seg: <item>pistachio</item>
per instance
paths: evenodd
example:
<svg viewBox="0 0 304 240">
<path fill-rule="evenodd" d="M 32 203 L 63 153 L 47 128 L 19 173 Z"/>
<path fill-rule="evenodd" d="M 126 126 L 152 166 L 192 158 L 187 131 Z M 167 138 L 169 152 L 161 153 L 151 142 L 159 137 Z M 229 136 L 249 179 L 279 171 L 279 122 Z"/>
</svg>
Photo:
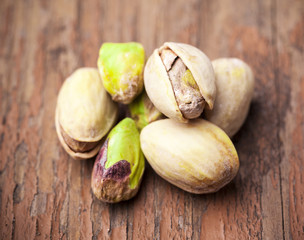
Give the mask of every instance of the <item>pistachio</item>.
<svg viewBox="0 0 304 240">
<path fill-rule="evenodd" d="M 105 88 L 111 95 L 113 100 L 120 103 L 127 104 L 131 102 L 142 90 L 143 86 L 143 70 L 145 59 L 145 55 L 143 46 L 141 44 L 133 42 L 128 43 L 104 43 L 101 47 L 99 53 L 98 66 L 103 82 Z"/>
<path fill-rule="evenodd" d="M 75 159 L 87 159 L 95 156 L 98 152 L 102 144 L 102 139 L 107 133 L 116 121 L 118 110 L 117 104 L 115 104 L 105 90 L 102 83 L 98 70 L 94 68 L 80 68 L 73 73 L 70 77 L 66 79 L 61 88 L 58 96 L 55 119 L 57 135 L 64 149 Z"/>
<path fill-rule="evenodd" d="M 254 76 L 252 70 L 246 63 L 239 59 L 235 58 L 223 58 L 212 61 L 215 73 L 217 92 L 217 97 L 215 103 L 214 108 L 205 112 L 206 119 L 220 127 L 231 137 L 238 131 L 244 122 L 248 113 L 251 100 L 252 100 L 254 88 Z"/>
<path fill-rule="evenodd" d="M 189 119 L 193 119 L 199 117 L 205 108 L 212 109 L 215 98 L 216 92 L 213 68 L 209 59 L 202 51 L 190 45 L 179 43 L 167 42 L 161 47 L 155 50 L 148 60 L 144 72 L 144 81 L 146 90 L 149 97 L 157 109 L 168 117 L 177 121 L 186 123 Z"/>
<path fill-rule="evenodd" d="M 107 202 L 117 202 L 130 199 L 137 194 L 144 171 L 145 165 L 144 157 L 140 147 L 139 133 L 133 120 L 129 118 L 125 118 L 112 129 L 100 151 L 95 161 L 92 174 L 91 185 L 93 192 L 98 199 Z"/>
<path fill-rule="evenodd" d="M 160 176 L 174 185 L 186 191 L 197 194 L 215 192 L 231 181 L 237 173 L 239 168 L 239 162 L 237 153 L 233 144 L 225 132 L 215 125 L 205 120 L 201 119 L 192 120 L 187 124 L 182 124 L 170 119 L 165 119 L 151 123 L 142 130 L 140 137 L 142 149 L 146 158 L 152 167 Z"/>
<path fill-rule="evenodd" d="M 147 125 L 152 122 L 160 119 L 163 118 L 163 114 L 158 111 L 150 100 L 145 91 L 143 91 L 132 103 L 128 105 L 128 109 L 127 114 L 134 120 L 139 131 L 140 131 Z"/>
</svg>

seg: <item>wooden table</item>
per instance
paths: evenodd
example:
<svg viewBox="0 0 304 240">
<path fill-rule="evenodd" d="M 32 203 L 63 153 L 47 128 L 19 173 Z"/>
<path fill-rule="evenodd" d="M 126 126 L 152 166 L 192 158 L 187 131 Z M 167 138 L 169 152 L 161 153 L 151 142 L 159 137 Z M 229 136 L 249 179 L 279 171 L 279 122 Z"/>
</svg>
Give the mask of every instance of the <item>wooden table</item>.
<svg viewBox="0 0 304 240">
<path fill-rule="evenodd" d="M 173 1 L 124 1 L 120 0 L 98 1 L 66 1 L 1 0 L 0 7 L 0 204 L 0 239 L 206 239 L 304 239 L 304 30 L 304 0 L 253 0 Z M 215 194 L 203 195 L 193 195 L 176 188 L 157 176 L 150 166 L 147 167 L 139 194 L 132 200 L 117 204 L 105 204 L 95 199 L 90 188 L 90 178 L 94 159 L 86 161 L 75 161 L 66 154 L 55 135 L 54 113 L 58 91 L 64 80 L 78 67 L 87 66 L 95 67 L 100 45 L 106 41 L 122 42 L 129 41 L 139 41 L 145 46 L 147 56 L 165 41 L 175 41 L 193 44 L 201 49 L 212 59 L 223 57 L 239 57 L 252 66 L 256 77 L 255 93 L 248 118 L 240 131 L 233 139 L 240 158 L 240 170 L 233 182 Z"/>
</svg>

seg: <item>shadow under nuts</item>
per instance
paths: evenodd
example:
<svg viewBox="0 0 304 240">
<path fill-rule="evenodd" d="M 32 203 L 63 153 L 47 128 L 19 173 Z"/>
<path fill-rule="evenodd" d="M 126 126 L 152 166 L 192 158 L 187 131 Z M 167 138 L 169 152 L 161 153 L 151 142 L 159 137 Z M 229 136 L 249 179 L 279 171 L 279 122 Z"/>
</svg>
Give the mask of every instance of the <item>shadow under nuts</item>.
<svg viewBox="0 0 304 240">
<path fill-rule="evenodd" d="M 200 50 L 190 45 L 179 43 L 167 42 L 161 47 L 155 50 L 148 60 L 144 72 L 144 82 L 146 91 L 152 102 L 158 110 L 168 117 L 177 121 L 186 123 L 189 119 L 193 119 L 199 117 L 205 108 L 212 109 L 216 94 L 215 77 L 211 63 L 207 56 Z"/>
<path fill-rule="evenodd" d="M 98 152 L 102 144 L 102 139 L 107 133 L 116 121 L 118 110 L 117 104 L 113 102 L 105 90 L 102 83 L 98 70 L 94 68 L 80 68 L 73 73 L 70 77 L 66 79 L 61 88 L 58 97 L 56 109 L 55 119 L 57 135 L 66 152 L 75 159 L 87 159 L 95 156 Z"/>
<path fill-rule="evenodd" d="M 220 127 L 231 137 L 240 129 L 246 118 L 253 95 L 254 87 L 254 78 L 252 70 L 246 63 L 239 59 L 235 58 L 220 58 L 211 62 L 214 68 L 217 91 L 216 101 L 212 110 L 208 110 L 204 111 L 206 119 Z"/>
<path fill-rule="evenodd" d="M 139 133 L 133 120 L 129 118 L 125 118 L 112 129 L 109 134 L 96 159 L 95 162 L 92 173 L 91 186 L 93 192 L 97 198 L 103 201 L 112 203 L 130 199 L 135 196 L 138 191 L 145 168 L 145 162 L 143 154 L 140 147 Z"/>
<path fill-rule="evenodd" d="M 239 162 L 236 150 L 233 144 L 225 132 L 215 125 L 205 120 L 201 119 L 192 120 L 187 124 L 179 123 L 170 119 L 165 119 L 151 123 L 142 130 L 140 137 L 142 150 L 146 158 L 152 167 L 160 176 L 174 185 L 186 191 L 198 194 L 214 192 L 218 190 L 231 181 L 237 173 L 239 168 Z"/>
</svg>

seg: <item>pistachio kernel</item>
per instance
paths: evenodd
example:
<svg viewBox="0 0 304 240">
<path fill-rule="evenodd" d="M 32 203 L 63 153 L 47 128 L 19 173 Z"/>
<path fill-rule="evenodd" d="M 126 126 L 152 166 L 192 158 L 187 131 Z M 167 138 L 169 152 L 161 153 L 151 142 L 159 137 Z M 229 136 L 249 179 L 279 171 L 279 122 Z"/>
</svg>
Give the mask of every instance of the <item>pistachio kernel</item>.
<svg viewBox="0 0 304 240">
<path fill-rule="evenodd" d="M 132 103 L 128 105 L 128 112 L 127 114 L 134 120 L 137 127 L 140 132 L 145 126 L 146 126 L 150 123 L 157 120 L 162 119 L 163 117 L 162 113 L 158 111 L 156 107 L 153 104 L 147 95 L 145 91 L 143 91 Z"/>
<path fill-rule="evenodd" d="M 172 50 L 167 47 L 160 50 L 160 56 L 168 74 L 174 93 L 178 106 L 181 112 L 185 118 L 189 119 L 193 119 L 199 117 L 203 111 L 205 105 L 205 101 L 200 92 L 200 90 L 191 72 L 183 62 L 181 58 L 176 55 Z"/>
<path fill-rule="evenodd" d="M 99 53 L 98 66 L 103 82 L 105 88 L 112 97 L 113 101 L 120 102 L 126 104 L 130 103 L 142 90 L 143 86 L 143 70 L 145 58 L 145 54 L 143 46 L 141 44 L 134 42 L 128 43 L 104 43 L 101 47 Z"/>
<path fill-rule="evenodd" d="M 145 166 L 144 157 L 140 147 L 139 137 L 139 133 L 133 120 L 129 118 L 125 118 L 112 129 L 108 136 L 95 161 L 92 176 L 91 184 L 93 192 L 98 199 L 107 202 L 117 202 L 129 199 L 136 195 L 140 185 Z"/>
</svg>

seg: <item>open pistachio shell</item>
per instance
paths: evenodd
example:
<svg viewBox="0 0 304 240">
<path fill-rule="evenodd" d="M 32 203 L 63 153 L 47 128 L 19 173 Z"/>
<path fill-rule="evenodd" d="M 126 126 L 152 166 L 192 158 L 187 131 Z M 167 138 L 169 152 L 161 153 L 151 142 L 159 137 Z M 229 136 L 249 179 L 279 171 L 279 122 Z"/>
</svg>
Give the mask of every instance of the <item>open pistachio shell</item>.
<svg viewBox="0 0 304 240">
<path fill-rule="evenodd" d="M 112 129 L 107 138 L 96 159 L 93 169 L 91 183 L 92 190 L 96 197 L 101 200 L 107 202 L 118 202 L 132 198 L 138 191 L 145 168 L 145 162 L 143 154 L 140 147 L 139 133 L 133 120 L 129 118 L 125 118 Z"/>
<path fill-rule="evenodd" d="M 111 95 L 114 101 L 126 104 L 130 103 L 142 90 L 143 86 L 143 70 L 145 59 L 145 54 L 143 46 L 139 43 L 133 42 L 127 43 L 106 43 L 102 44 L 99 52 L 98 65 L 99 70 L 102 77 L 103 83 L 105 88 Z"/>
<path fill-rule="evenodd" d="M 222 58 L 212 61 L 215 73 L 217 92 L 217 96 L 213 110 L 206 110 L 205 113 L 206 119 L 220 127 L 231 137 L 240 129 L 246 118 L 253 95 L 254 89 L 254 76 L 252 70 L 246 63 L 239 59 L 235 58 Z"/>
<path fill-rule="evenodd" d="M 71 149 L 71 148 L 65 141 L 60 130 L 61 127 L 60 126 L 58 119 L 58 111 L 56 111 L 55 116 L 55 124 L 57 135 L 61 144 L 64 149 L 73 159 L 78 160 L 84 160 L 89 159 L 97 155 L 97 154 L 101 147 L 103 143 L 103 140 L 99 141 L 95 147 L 89 151 L 85 152 L 76 152 Z"/>
<path fill-rule="evenodd" d="M 118 108 L 104 89 L 98 70 L 94 68 L 80 68 L 73 73 L 63 84 L 60 90 L 58 97 L 56 109 L 56 129 L 60 140 L 66 151 L 73 157 L 79 159 L 85 159 L 95 156 L 100 148 L 100 142 L 114 124 L 116 120 L 118 112 Z M 89 150 L 86 146 L 90 146 Z"/>
<path fill-rule="evenodd" d="M 237 173 L 239 168 L 239 162 L 237 153 L 233 144 L 225 132 L 215 125 L 205 120 L 201 119 L 192 120 L 187 124 L 179 123 L 170 119 L 165 119 L 151 123 L 142 130 L 140 137 L 142 149 L 146 158 L 152 167 L 160 176 L 174 185 L 186 191 L 197 194 L 215 192 L 231 181 Z"/>
<path fill-rule="evenodd" d="M 212 109 L 214 103 L 216 92 L 214 72 L 210 61 L 204 53 L 198 49 L 188 44 L 167 42 L 160 48 L 155 50 L 148 60 L 144 72 L 144 82 L 146 91 L 150 99 L 157 109 L 168 117 L 180 122 L 188 122 L 188 119 L 184 117 L 178 106 L 169 76 L 164 64 L 160 56 L 161 49 L 167 48 L 173 51 L 183 62 L 190 71 L 199 89 L 201 95 L 206 103 L 207 108 Z"/>
</svg>

